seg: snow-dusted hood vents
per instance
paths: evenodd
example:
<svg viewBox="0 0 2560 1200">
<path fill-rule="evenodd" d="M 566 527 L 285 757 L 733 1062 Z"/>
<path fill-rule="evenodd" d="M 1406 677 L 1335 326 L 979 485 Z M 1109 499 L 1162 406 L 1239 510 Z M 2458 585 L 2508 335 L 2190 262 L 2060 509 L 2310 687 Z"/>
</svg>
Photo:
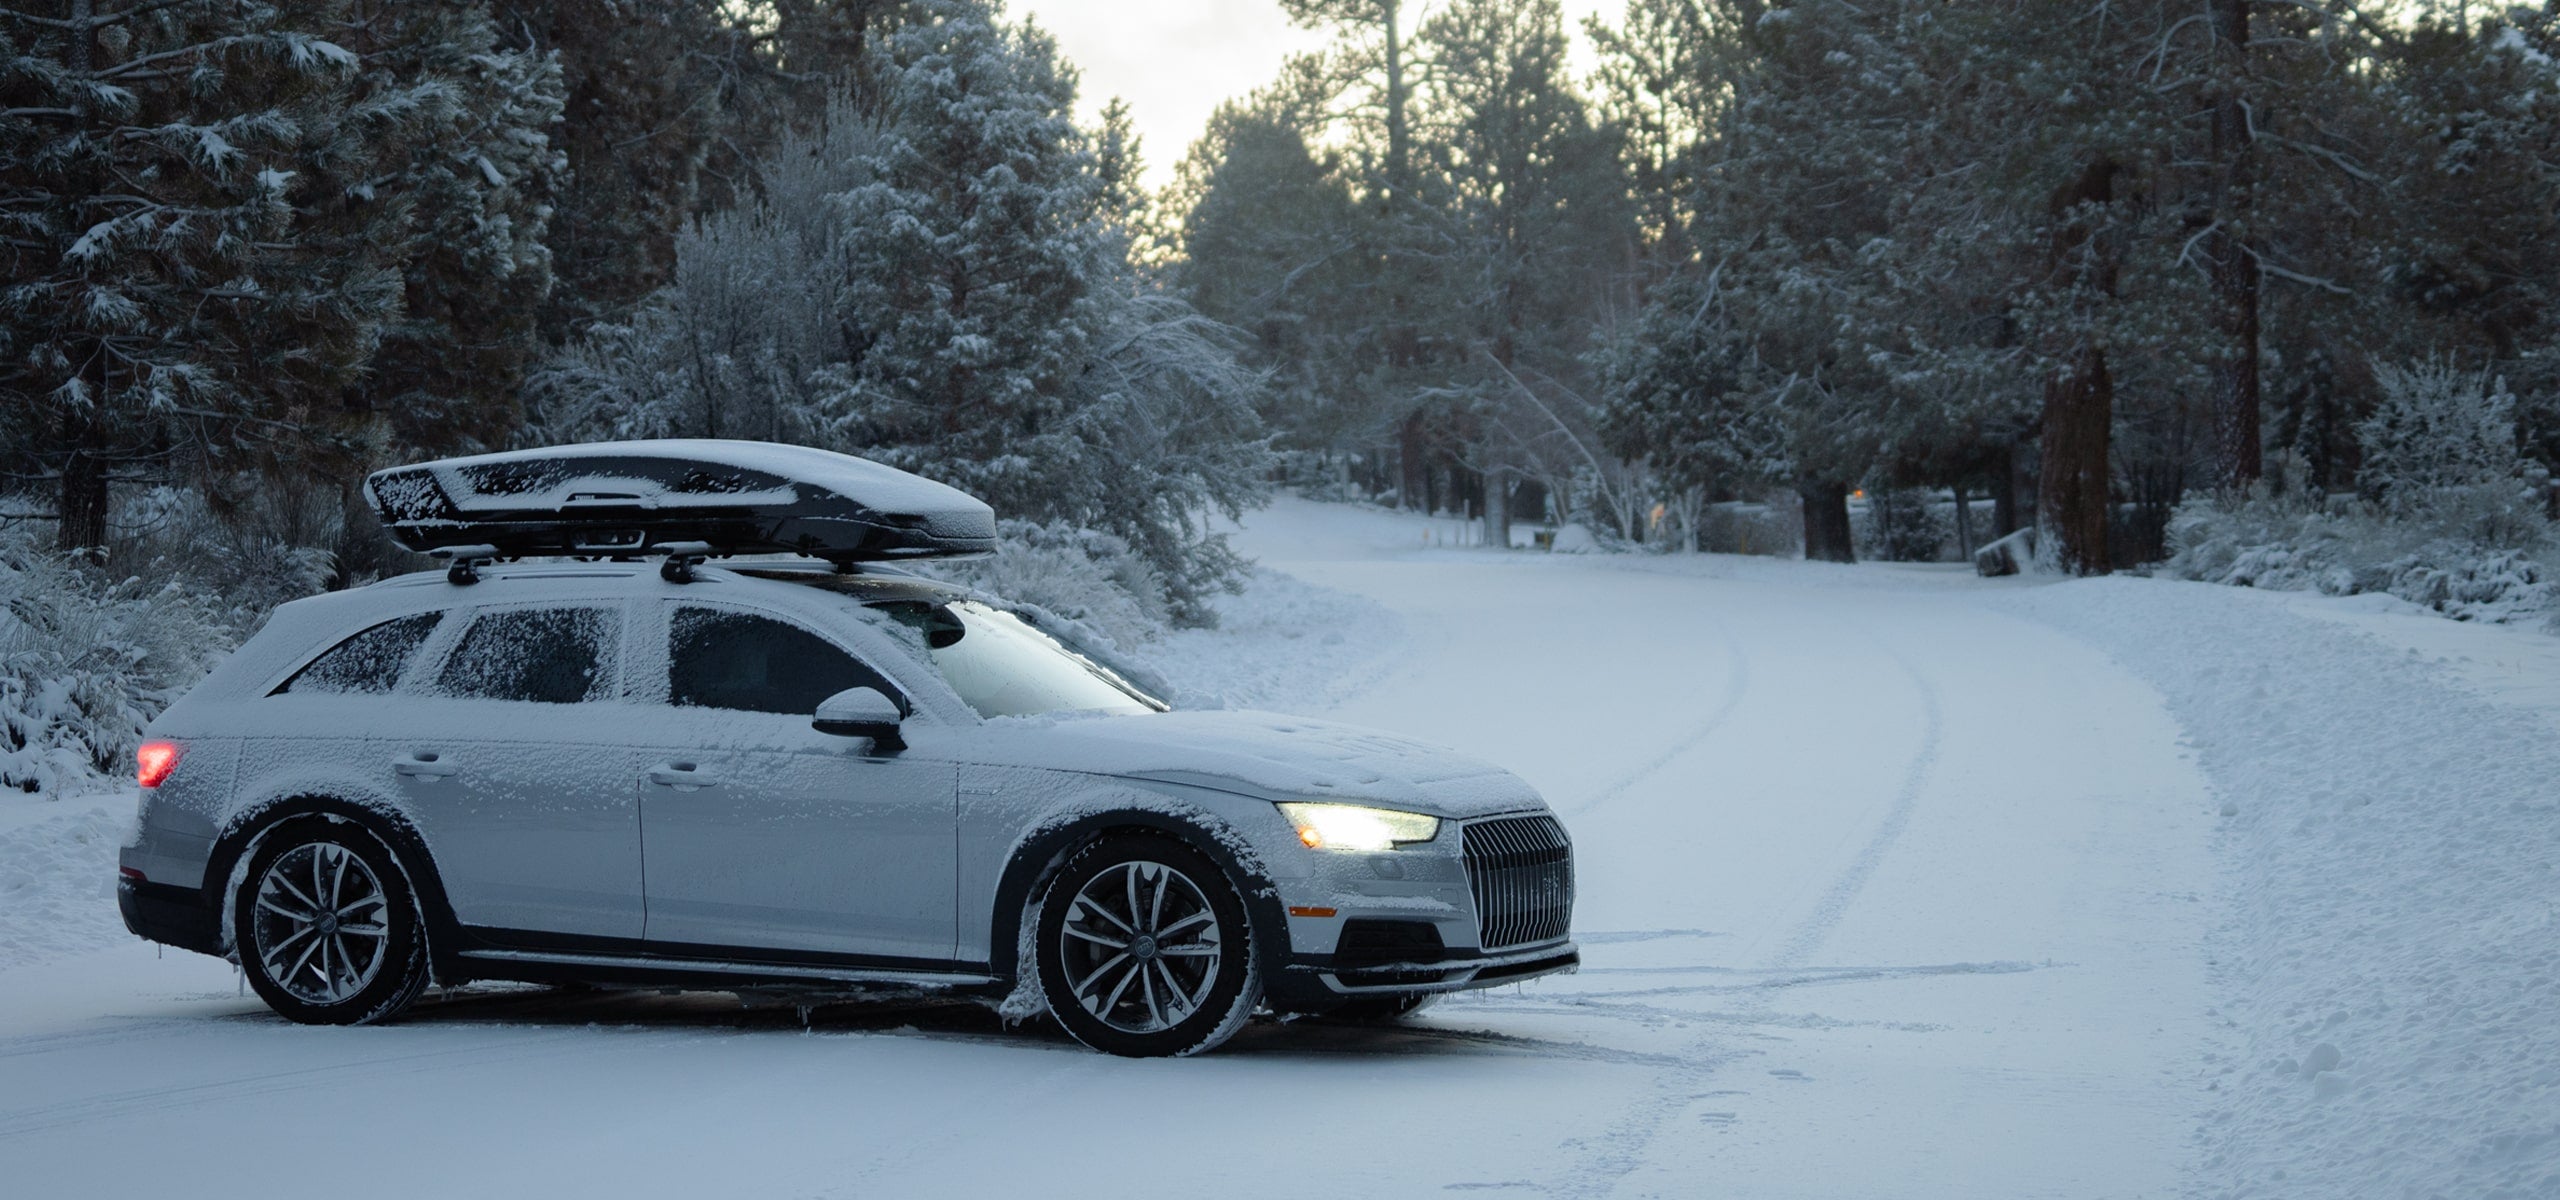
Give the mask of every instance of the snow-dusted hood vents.
<svg viewBox="0 0 2560 1200">
<path fill-rule="evenodd" d="M 1538 793 L 1516 776 L 1492 764 L 1417 740 L 1342 724 L 1252 711 L 1207 711 L 1058 721 L 1041 728 L 1009 730 L 1005 743 L 1027 765 L 1059 766 L 1122 777 L 1217 788 L 1276 800 L 1318 798 L 1372 803 L 1452 818 L 1543 807 Z"/>
</svg>

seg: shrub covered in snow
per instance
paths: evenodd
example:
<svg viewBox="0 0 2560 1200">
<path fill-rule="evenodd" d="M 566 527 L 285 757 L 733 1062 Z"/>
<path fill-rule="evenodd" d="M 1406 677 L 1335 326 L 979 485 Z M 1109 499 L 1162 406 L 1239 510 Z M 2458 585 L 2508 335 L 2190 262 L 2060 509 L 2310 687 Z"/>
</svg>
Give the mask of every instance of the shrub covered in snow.
<svg viewBox="0 0 2560 1200">
<path fill-rule="evenodd" d="M 1126 650 L 1153 639 L 1164 630 L 1170 614 L 1165 589 L 1152 566 L 1114 535 L 1068 525 L 1006 520 L 999 522 L 999 551 L 986 558 L 914 564 L 937 576 L 1074 620 Z"/>
<path fill-rule="evenodd" d="M 2162 572 L 2184 578 L 2281 590 L 2315 590 L 2334 595 L 2385 592 L 2463 620 L 2511 621 L 2543 613 L 2560 623 L 2560 533 L 2541 510 L 2542 471 L 2516 452 L 2510 395 L 2491 377 L 2431 362 L 2408 368 L 2377 367 L 2385 399 L 2357 430 L 2365 458 L 2362 495 L 2336 498 L 2258 490 L 2234 505 L 2206 495 L 2182 504 L 2168 530 L 2173 553 Z"/>
<path fill-rule="evenodd" d="M 0 537 L 0 785 L 26 792 L 53 792 L 94 772 L 118 772 L 128 763 L 143 726 L 204 673 L 233 640 L 215 602 L 196 589 L 174 582 L 156 586 L 75 565 L 23 536 Z"/>
<path fill-rule="evenodd" d="M 2434 518 L 2450 503 L 2472 516 L 2487 515 L 2478 492 L 2507 496 L 2524 467 L 2515 442 L 2514 399 L 2502 380 L 2483 373 L 2464 373 L 2439 360 L 2408 366 L 2376 365 L 2382 400 L 2356 430 L 2363 461 L 2359 475 L 2363 493 L 2382 502 L 2388 512 L 2405 517 Z M 2480 531 L 2493 541 L 2503 534 L 2494 527 Z"/>
</svg>

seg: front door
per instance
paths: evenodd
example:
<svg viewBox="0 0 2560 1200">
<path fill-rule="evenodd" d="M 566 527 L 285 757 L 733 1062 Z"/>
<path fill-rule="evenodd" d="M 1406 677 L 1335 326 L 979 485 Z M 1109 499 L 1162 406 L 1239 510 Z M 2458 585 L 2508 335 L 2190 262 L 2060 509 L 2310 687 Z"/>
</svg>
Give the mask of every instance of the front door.
<svg viewBox="0 0 2560 1200">
<path fill-rule="evenodd" d="M 846 688 L 871 685 L 905 704 L 893 684 L 837 643 L 783 616 L 742 607 L 681 601 L 667 606 L 665 702 L 651 722 L 659 729 L 639 784 L 650 943 L 677 955 L 746 948 L 886 965 L 947 963 L 955 951 L 955 771 L 923 747 L 880 755 L 868 740 L 819 734 L 810 725 L 819 701 Z"/>
</svg>

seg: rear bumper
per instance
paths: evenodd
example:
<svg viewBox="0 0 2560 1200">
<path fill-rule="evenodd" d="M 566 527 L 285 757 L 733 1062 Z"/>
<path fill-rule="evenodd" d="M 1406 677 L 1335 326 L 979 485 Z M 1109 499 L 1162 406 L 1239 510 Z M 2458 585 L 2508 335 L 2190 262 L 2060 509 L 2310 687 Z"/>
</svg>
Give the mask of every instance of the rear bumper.
<svg viewBox="0 0 2560 1200">
<path fill-rule="evenodd" d="M 136 935 L 152 941 L 218 957 L 224 956 L 218 915 L 199 889 L 139 881 L 130 876 L 120 876 L 117 891 L 119 908 L 128 929 Z"/>
<path fill-rule="evenodd" d="M 1491 987 L 1578 969 L 1580 959 L 1578 947 L 1569 941 L 1561 940 L 1491 953 L 1456 948 L 1428 961 L 1348 966 L 1335 962 L 1331 955 L 1295 955 L 1281 975 L 1266 985 L 1276 1007 L 1320 1010 L 1356 995 L 1438 993 Z"/>
</svg>

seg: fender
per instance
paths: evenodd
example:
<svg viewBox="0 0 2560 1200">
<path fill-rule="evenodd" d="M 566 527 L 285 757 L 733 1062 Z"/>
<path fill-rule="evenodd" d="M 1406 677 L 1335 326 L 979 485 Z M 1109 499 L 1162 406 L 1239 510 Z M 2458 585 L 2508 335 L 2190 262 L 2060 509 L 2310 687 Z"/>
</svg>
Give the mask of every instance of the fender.
<svg viewBox="0 0 2560 1200">
<path fill-rule="evenodd" d="M 417 901 L 426 929 L 431 968 L 437 981 L 458 982 L 463 978 L 454 955 L 464 941 L 430 852 L 408 816 L 396 806 L 359 802 L 324 794 L 294 794 L 265 800 L 239 810 L 227 821 L 209 853 L 204 886 L 205 900 L 219 916 L 222 944 L 236 955 L 231 898 L 239 882 L 235 877 L 268 834 L 286 822 L 303 817 L 320 817 L 358 827 L 390 851 Z"/>
<path fill-rule="evenodd" d="M 1238 886 L 1251 922 L 1257 961 L 1265 979 L 1275 978 L 1289 960 L 1287 924 L 1279 896 L 1259 858 L 1241 837 L 1210 814 L 1139 808 L 1110 808 L 1083 813 L 1061 823 L 1038 828 L 1026 836 L 1009 859 L 996 891 L 989 945 L 992 975 L 1005 980 L 1019 979 L 1020 926 L 1031 896 L 1039 892 L 1078 848 L 1111 833 L 1137 831 L 1169 835 L 1211 858 Z"/>
</svg>

